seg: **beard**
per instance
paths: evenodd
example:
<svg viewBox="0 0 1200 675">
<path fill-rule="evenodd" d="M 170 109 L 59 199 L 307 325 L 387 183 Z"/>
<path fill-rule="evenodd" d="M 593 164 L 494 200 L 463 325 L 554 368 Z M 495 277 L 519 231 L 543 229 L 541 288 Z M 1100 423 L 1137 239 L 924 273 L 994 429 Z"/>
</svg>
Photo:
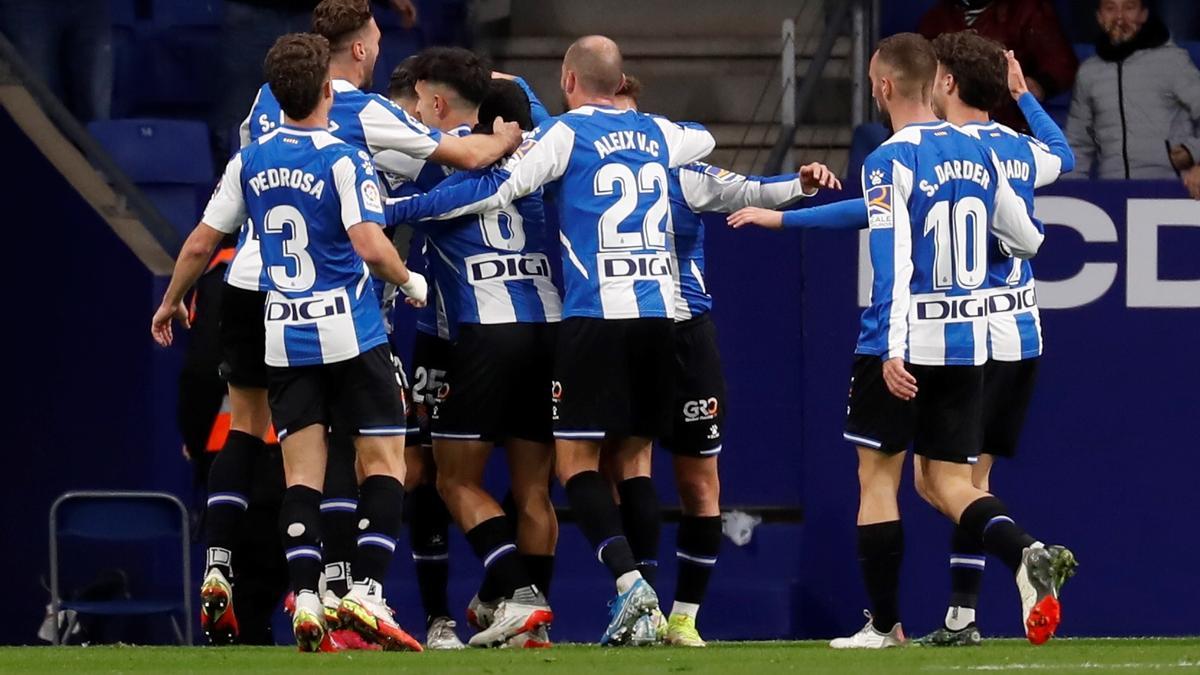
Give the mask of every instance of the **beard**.
<svg viewBox="0 0 1200 675">
<path fill-rule="evenodd" d="M 876 103 L 880 121 L 885 127 L 894 133 L 896 131 L 893 127 L 892 121 L 890 113 L 884 105 L 877 100 Z"/>
</svg>

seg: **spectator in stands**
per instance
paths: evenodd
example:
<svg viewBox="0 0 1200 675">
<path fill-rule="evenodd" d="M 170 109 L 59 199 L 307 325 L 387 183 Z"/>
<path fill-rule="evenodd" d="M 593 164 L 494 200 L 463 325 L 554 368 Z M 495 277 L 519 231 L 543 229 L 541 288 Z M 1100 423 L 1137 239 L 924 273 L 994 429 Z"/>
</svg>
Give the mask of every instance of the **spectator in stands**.
<svg viewBox="0 0 1200 675">
<path fill-rule="evenodd" d="M 221 60 L 222 79 L 221 84 L 222 98 L 210 120 L 217 143 L 217 154 L 224 159 L 232 152 L 230 130 L 241 122 L 263 80 L 262 63 L 267 52 L 279 36 L 289 33 L 310 31 L 312 10 L 319 4 L 319 0 L 226 0 L 223 14 Z M 413 0 L 374 0 L 378 5 L 391 7 L 398 13 L 405 28 L 415 27 L 417 20 L 417 11 Z"/>
<path fill-rule="evenodd" d="M 1025 74 L 1029 89 L 1040 102 L 1071 89 L 1079 61 L 1063 30 L 1051 0 L 941 0 L 921 18 L 917 31 L 930 40 L 943 33 L 972 29 L 1001 43 L 1014 52 Z M 1006 99 L 1002 108 L 993 112 L 993 118 L 1014 129 L 1028 133 L 1028 126 L 1016 103 Z"/>
<path fill-rule="evenodd" d="M 1200 73 L 1186 52 L 1173 44 L 1163 23 L 1150 13 L 1143 0 L 1100 0 L 1096 17 L 1104 33 L 1097 39 L 1097 53 L 1080 67 L 1068 120 L 1067 135 L 1078 162 L 1071 177 L 1087 177 L 1095 164 L 1096 177 L 1104 179 L 1174 179 L 1182 173 L 1194 197 L 1200 198 L 1200 175 L 1190 170 L 1200 158 L 1200 138 L 1196 128 L 1200 121 Z"/>
<path fill-rule="evenodd" d="M 0 29 L 14 46 L 25 63 L 81 122 L 108 119 L 110 114 L 113 76 L 113 52 L 109 0 L 0 0 Z"/>
</svg>

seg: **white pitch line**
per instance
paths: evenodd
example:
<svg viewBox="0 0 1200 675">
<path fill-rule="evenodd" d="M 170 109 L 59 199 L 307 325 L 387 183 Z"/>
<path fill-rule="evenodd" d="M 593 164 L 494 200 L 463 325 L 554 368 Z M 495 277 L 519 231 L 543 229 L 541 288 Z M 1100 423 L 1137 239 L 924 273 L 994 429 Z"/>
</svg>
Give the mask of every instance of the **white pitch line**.
<svg viewBox="0 0 1200 675">
<path fill-rule="evenodd" d="M 1073 664 L 1063 663 L 1023 663 L 1001 664 L 987 664 L 967 666 L 927 666 L 924 670 L 975 671 L 1002 671 L 1083 669 L 1088 670 L 1157 669 L 1193 668 L 1200 667 L 1200 661 L 1181 660 L 1177 662 L 1169 663 L 1104 663 L 1086 662 Z"/>
</svg>

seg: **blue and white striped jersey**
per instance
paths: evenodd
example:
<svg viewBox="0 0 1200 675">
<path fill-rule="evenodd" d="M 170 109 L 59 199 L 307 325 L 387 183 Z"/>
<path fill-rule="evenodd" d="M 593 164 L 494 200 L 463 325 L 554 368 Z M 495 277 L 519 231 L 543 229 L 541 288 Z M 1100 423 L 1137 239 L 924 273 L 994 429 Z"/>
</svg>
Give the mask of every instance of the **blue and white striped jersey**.
<svg viewBox="0 0 1200 675">
<path fill-rule="evenodd" d="M 704 158 L 714 147 L 713 136 L 699 127 L 685 127 L 655 116 L 588 105 L 547 121 L 536 129 L 502 168 L 397 204 L 397 220 L 409 222 L 436 217 L 444 219 L 496 211 L 550 183 L 559 184 L 558 211 L 565 295 L 563 317 L 588 317 L 608 319 L 647 318 L 673 318 L 677 282 L 668 240 L 672 231 L 668 170 Z"/>
<path fill-rule="evenodd" d="M 427 221 L 416 226 L 427 236 L 430 270 L 441 294 L 451 331 L 459 323 L 486 324 L 558 322 L 562 314 L 561 300 L 553 279 L 549 256 L 551 243 L 545 217 L 541 191 L 539 190 L 503 208 L 478 215 L 466 215 L 446 221 Z M 478 177 L 482 172 L 459 172 L 442 182 L 447 187 Z"/>
<path fill-rule="evenodd" d="M 413 162 L 423 160 L 435 151 L 441 139 L 441 133 L 423 126 L 389 100 L 377 94 L 363 92 L 345 80 L 333 80 L 334 101 L 330 114 L 330 134 L 357 149 L 365 150 L 373 157 L 380 171 L 401 174 L 412 169 Z M 236 253 L 227 270 L 226 280 L 230 285 L 248 290 L 264 290 L 268 288 L 258 250 L 260 244 L 249 236 L 252 229 L 248 226 L 241 230 Z M 243 148 L 284 124 L 283 112 L 268 85 L 264 84 L 257 94 L 249 114 L 240 127 L 240 141 Z"/>
<path fill-rule="evenodd" d="M 991 358 L 1001 361 L 1015 361 L 1038 356 L 1042 353 L 1042 342 L 1040 315 L 1037 306 L 1032 267 L 1029 261 L 1007 256 L 994 247 L 990 254 L 988 286 L 995 289 L 988 318 Z M 978 139 L 999 157 L 1009 183 L 1018 196 L 1023 200 L 1030 215 L 1034 213 L 1034 189 L 1055 182 L 1062 171 L 1062 160 L 1040 141 L 994 121 L 986 124 L 969 124 L 962 127 L 963 131 Z M 1034 225 L 1044 232 L 1041 222 L 1033 218 Z"/>
<path fill-rule="evenodd" d="M 779 208 L 815 192 L 805 194 L 799 177 L 795 173 L 772 177 L 744 176 L 701 162 L 697 162 L 670 170 L 670 197 L 674 229 L 673 248 L 678 276 L 675 310 L 675 321 L 682 322 L 712 310 L 712 298 L 705 286 L 704 226 L 700 214 L 706 212 L 731 212 L 746 206 L 756 206 L 764 208 Z"/>
<path fill-rule="evenodd" d="M 864 201 L 867 205 L 872 276 L 871 305 L 864 311 L 856 353 L 898 358 L 919 365 L 982 365 L 988 358 L 988 317 L 991 307 L 988 283 L 989 251 L 994 245 L 1021 258 L 1033 257 L 1044 236 L 1031 221 L 1025 204 L 1011 189 L 994 152 L 946 121 L 909 125 L 891 137 L 865 159 L 862 175 Z"/>
<path fill-rule="evenodd" d="M 369 269 L 353 248 L 347 232 L 349 227 L 383 225 L 382 197 L 370 155 L 322 131 L 280 126 L 243 149 L 230 161 L 219 186 L 205 211 L 203 222 L 226 234 L 237 231 L 249 218 L 258 241 L 267 293 L 266 316 L 266 364 L 282 368 L 342 362 L 387 341 L 378 300 L 372 289 Z"/>
</svg>

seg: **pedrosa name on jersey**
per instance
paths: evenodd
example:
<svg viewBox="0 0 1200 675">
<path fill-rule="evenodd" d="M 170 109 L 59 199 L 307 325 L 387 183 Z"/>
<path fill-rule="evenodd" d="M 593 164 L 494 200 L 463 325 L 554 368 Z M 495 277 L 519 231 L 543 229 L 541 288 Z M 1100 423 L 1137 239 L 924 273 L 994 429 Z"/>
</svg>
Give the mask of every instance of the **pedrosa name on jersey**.
<svg viewBox="0 0 1200 675">
<path fill-rule="evenodd" d="M 670 254 L 630 254 L 602 253 L 597 256 L 597 262 L 599 275 L 602 279 L 613 280 L 647 280 L 656 281 L 664 278 L 669 278 L 673 275 Z"/>
<path fill-rule="evenodd" d="M 260 172 L 250 178 L 249 183 L 256 195 L 260 195 L 267 190 L 280 187 L 285 187 L 300 190 L 319 200 L 325 187 L 325 180 L 317 179 L 313 174 L 296 169 L 278 168 L 271 168 Z"/>
<path fill-rule="evenodd" d="M 624 150 L 635 150 L 658 158 L 660 149 L 658 141 L 651 139 L 645 132 L 629 131 L 614 131 L 594 141 L 594 146 L 601 160 L 612 153 Z"/>
<path fill-rule="evenodd" d="M 528 280 L 551 277 L 551 269 L 547 257 L 542 254 L 507 255 L 487 254 L 469 257 L 465 260 L 469 282 L 473 284 L 489 282 Z"/>
</svg>

